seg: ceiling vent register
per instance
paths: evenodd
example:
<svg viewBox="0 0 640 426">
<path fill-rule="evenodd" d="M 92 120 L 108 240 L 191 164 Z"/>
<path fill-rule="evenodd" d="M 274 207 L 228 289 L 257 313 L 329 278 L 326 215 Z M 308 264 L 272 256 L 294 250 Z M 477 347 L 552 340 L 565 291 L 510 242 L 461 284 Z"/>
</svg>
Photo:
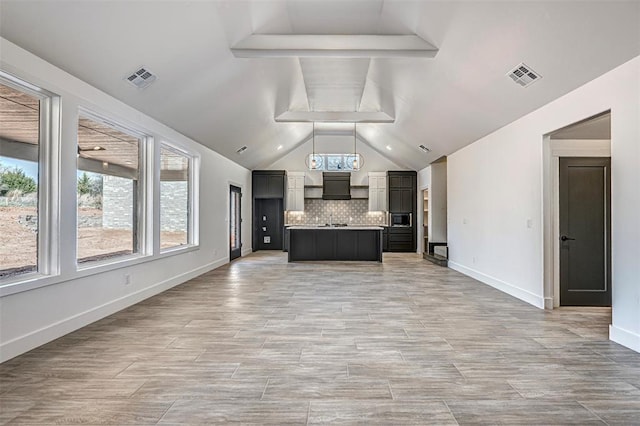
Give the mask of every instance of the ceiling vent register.
<svg viewBox="0 0 640 426">
<path fill-rule="evenodd" d="M 147 87 L 157 79 L 156 75 L 151 72 L 148 68 L 142 67 L 135 72 L 130 75 L 126 78 L 129 83 L 140 89 L 143 89 Z"/>
<path fill-rule="evenodd" d="M 521 63 L 506 75 L 509 77 L 516 83 L 523 87 L 527 87 L 542 78 L 541 76 L 524 63 Z"/>
</svg>

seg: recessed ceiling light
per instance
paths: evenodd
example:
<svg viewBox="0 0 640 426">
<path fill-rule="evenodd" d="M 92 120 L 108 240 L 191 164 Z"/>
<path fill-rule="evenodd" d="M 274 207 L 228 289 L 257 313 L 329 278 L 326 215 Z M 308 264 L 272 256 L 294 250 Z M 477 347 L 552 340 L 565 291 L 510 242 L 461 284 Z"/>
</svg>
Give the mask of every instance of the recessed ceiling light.
<svg viewBox="0 0 640 426">
<path fill-rule="evenodd" d="M 236 151 L 238 153 L 236 154 L 241 154 L 245 152 L 247 150 L 247 146 L 244 146 L 240 148 Z"/>
<path fill-rule="evenodd" d="M 275 149 L 280 150 L 283 148 L 283 145 L 280 145 Z"/>
<path fill-rule="evenodd" d="M 419 145 L 419 148 L 423 151 L 427 153 L 431 152 L 431 149 L 428 148 L 424 145 Z"/>
<path fill-rule="evenodd" d="M 387 144 L 386 149 L 390 151 L 392 150 L 392 147 L 389 145 L 388 146 Z"/>
</svg>

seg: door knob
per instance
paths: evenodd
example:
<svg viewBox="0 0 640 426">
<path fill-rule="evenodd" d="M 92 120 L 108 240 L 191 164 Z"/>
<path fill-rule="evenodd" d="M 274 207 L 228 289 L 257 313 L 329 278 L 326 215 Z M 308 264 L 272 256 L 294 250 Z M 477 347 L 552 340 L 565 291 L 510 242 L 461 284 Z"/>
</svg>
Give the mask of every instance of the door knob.
<svg viewBox="0 0 640 426">
<path fill-rule="evenodd" d="M 565 241 L 575 240 L 575 238 L 573 238 L 566 236 L 562 235 L 560 239 L 564 242 Z"/>
</svg>

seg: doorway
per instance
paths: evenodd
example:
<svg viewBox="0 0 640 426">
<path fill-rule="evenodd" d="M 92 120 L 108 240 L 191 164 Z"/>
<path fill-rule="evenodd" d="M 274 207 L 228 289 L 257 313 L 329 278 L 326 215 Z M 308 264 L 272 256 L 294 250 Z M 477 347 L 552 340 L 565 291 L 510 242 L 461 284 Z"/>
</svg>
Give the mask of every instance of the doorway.
<svg viewBox="0 0 640 426">
<path fill-rule="evenodd" d="M 610 227 L 611 125 L 611 111 L 605 111 L 544 135 L 543 146 L 544 266 L 544 305 L 547 310 L 563 306 L 611 306 Z M 601 222 L 600 231 L 593 227 L 593 235 L 577 237 L 571 233 L 582 232 L 578 228 L 590 221 Z M 600 275 L 600 283 L 596 284 L 589 278 L 581 276 L 580 271 L 588 275 Z M 600 200 L 600 206 L 589 207 L 589 197 Z M 573 183 L 593 179 L 592 184 L 578 185 L 570 190 Z M 599 254 L 587 247 L 599 245 Z M 561 228 L 561 202 L 563 206 L 563 223 Z M 600 271 L 588 269 L 600 265 Z M 600 216 L 590 217 L 595 210 Z M 597 300 L 597 293 L 605 300 Z M 597 186 L 601 192 L 593 193 Z M 563 187 L 561 192 L 561 173 Z M 577 218 L 571 219 L 572 214 Z"/>
<path fill-rule="evenodd" d="M 428 244 L 429 240 L 428 225 L 429 221 L 428 212 L 428 193 L 428 189 L 424 189 L 422 192 L 423 194 L 422 201 L 423 209 L 423 254 L 428 253 L 429 249 L 429 245 Z"/>
<path fill-rule="evenodd" d="M 610 233 L 611 229 L 610 210 L 611 193 L 610 188 L 610 158 L 560 157 L 559 162 L 559 222 L 560 244 L 560 306 L 611 306 L 611 259 L 610 250 L 611 244 Z"/>
<path fill-rule="evenodd" d="M 230 251 L 230 260 L 233 260 L 241 256 L 242 243 L 241 242 L 241 225 L 242 221 L 241 210 L 241 199 L 242 197 L 241 188 L 230 184 L 230 196 L 229 198 L 230 202 L 229 219 Z"/>
</svg>

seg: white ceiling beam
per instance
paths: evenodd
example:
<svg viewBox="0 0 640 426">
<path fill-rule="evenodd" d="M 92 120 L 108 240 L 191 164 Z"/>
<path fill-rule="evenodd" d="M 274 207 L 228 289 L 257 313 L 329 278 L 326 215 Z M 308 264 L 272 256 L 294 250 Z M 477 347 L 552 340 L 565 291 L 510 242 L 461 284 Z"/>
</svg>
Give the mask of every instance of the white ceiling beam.
<svg viewBox="0 0 640 426">
<path fill-rule="evenodd" d="M 275 117 L 275 122 L 324 122 L 347 123 L 395 123 L 395 118 L 384 112 L 358 112 L 338 111 L 334 112 L 312 111 L 287 111 Z"/>
<path fill-rule="evenodd" d="M 260 35 L 254 34 L 234 45 L 231 49 L 234 56 L 241 58 L 303 57 L 332 57 L 355 58 L 412 57 L 423 58 L 433 58 L 438 52 L 437 48 L 416 35 L 316 35 L 302 34 Z"/>
</svg>

